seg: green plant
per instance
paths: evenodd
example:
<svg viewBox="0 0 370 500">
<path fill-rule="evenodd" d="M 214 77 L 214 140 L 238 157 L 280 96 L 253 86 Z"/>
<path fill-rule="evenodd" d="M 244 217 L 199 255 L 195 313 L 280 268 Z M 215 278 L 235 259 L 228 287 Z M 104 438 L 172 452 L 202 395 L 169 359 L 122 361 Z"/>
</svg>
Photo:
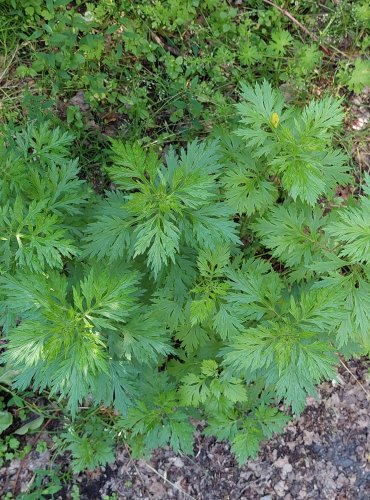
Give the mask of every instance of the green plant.
<svg viewBox="0 0 370 500">
<path fill-rule="evenodd" d="M 106 171 L 114 189 L 101 197 L 92 193 L 80 178 L 78 164 L 71 154 L 71 136 L 47 123 L 29 125 L 24 131 L 12 131 L 2 145 L 1 155 L 5 174 L 0 185 L 2 237 L 0 243 L 2 272 L 0 279 L 1 306 L 6 347 L 4 360 L 16 373 L 13 387 L 49 391 L 49 397 L 56 397 L 73 417 L 63 438 L 64 447 L 72 452 L 75 472 L 113 460 L 113 439 L 125 439 L 136 455 L 148 454 L 155 448 L 168 444 L 176 451 L 192 453 L 194 427 L 189 417 L 205 419 L 205 433 L 229 441 L 240 464 L 257 453 L 259 443 L 285 427 L 290 409 L 293 415 L 299 414 L 320 380 L 335 379 L 339 353 L 351 355 L 369 350 L 370 241 L 369 237 L 370 179 L 366 176 L 359 195 L 345 202 L 335 194 L 338 186 L 351 181 L 345 155 L 332 147 L 333 133 L 344 117 L 339 102 L 331 98 L 311 102 L 302 109 L 287 106 L 282 96 L 266 82 L 251 87 L 244 84 L 238 111 L 240 128 L 208 141 L 189 143 L 185 149 L 160 154 L 139 144 L 112 140 Z"/>
<path fill-rule="evenodd" d="M 20 445 L 20 441 L 15 438 L 11 436 L 7 436 L 3 439 L 1 439 L 0 444 L 0 463 L 3 467 L 5 461 L 11 460 L 16 457 L 16 456 L 19 452 L 17 451 Z"/>
<path fill-rule="evenodd" d="M 52 497 L 63 489 L 63 485 L 58 475 L 58 471 L 55 469 L 36 469 L 34 479 L 29 489 L 26 493 L 21 493 L 16 499 L 23 500 L 34 500 L 48 498 Z"/>
<path fill-rule="evenodd" d="M 343 84 L 348 86 L 348 88 L 356 93 L 360 93 L 364 88 L 370 86 L 370 62 L 367 60 L 362 60 L 361 58 L 357 58 L 354 62 L 354 66 L 347 63 L 339 73 L 339 79 Z M 351 65 L 353 67 L 350 69 Z"/>
<path fill-rule="evenodd" d="M 301 33 L 290 20 L 276 9 L 259 0 L 233 6 L 225 0 L 184 1 L 170 0 L 134 2 L 128 0 L 72 3 L 67 0 L 6 0 L 0 14 L 4 34 L 6 61 L 13 60 L 8 72 L 14 88 L 19 79 L 36 95 L 45 95 L 60 103 L 58 109 L 76 131 L 103 129 L 112 114 L 114 124 L 127 139 L 145 138 L 146 142 L 156 141 L 162 143 L 177 137 L 187 141 L 219 124 L 225 124 L 233 116 L 232 101 L 241 80 L 252 82 L 265 77 L 276 85 L 285 84 L 295 100 L 303 99 L 316 83 L 333 75 L 333 58 L 340 69 L 338 82 L 358 92 L 367 82 L 359 63 L 368 46 L 367 18 L 369 13 L 364 2 L 355 7 L 350 2 L 342 1 L 339 9 L 333 2 L 318 5 L 314 2 L 289 3 L 293 15 L 305 25 L 310 23 L 317 37 L 302 39 Z M 19 97 L 12 98 L 7 89 L 4 93 L 3 105 L 7 116 L 19 116 Z M 334 54 L 323 53 L 319 43 L 331 45 Z M 83 103 L 73 104 L 74 95 L 83 91 Z M 341 45 L 343 40 L 352 40 L 348 55 Z M 354 63 L 352 79 L 346 69 Z M 16 29 L 19 39 L 13 40 Z M 18 43 L 23 50 L 16 50 Z"/>
<path fill-rule="evenodd" d="M 62 436 L 67 449 L 72 453 L 72 470 L 77 473 L 87 469 L 93 470 L 98 466 L 114 461 L 113 444 L 114 437 L 112 431 L 106 428 L 100 421 L 95 418 L 91 418 L 88 423 L 84 426 L 83 433 L 77 432 L 74 428 Z"/>
</svg>

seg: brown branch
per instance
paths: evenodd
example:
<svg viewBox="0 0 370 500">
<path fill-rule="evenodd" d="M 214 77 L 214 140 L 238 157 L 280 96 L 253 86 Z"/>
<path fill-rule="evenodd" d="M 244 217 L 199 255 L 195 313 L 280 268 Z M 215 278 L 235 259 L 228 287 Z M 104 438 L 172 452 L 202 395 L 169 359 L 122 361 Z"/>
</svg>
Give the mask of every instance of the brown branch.
<svg viewBox="0 0 370 500">
<path fill-rule="evenodd" d="M 164 43 L 160 37 L 155 33 L 151 31 L 150 34 L 151 39 L 156 43 L 169 52 L 175 56 L 179 56 L 180 54 L 180 52 L 178 48 L 177 47 L 173 47 Z"/>
<path fill-rule="evenodd" d="M 163 481 L 168 483 L 175 489 L 185 496 L 192 500 L 196 500 L 197 499 L 172 482 L 165 476 L 160 473 L 155 468 L 150 465 L 145 461 L 142 461 L 149 469 L 160 477 Z"/>
<path fill-rule="evenodd" d="M 18 495 L 19 493 L 20 488 L 18 483 L 19 483 L 20 474 L 29 458 L 29 454 L 27 454 L 21 461 L 19 465 L 14 484 L 13 489 L 13 495 Z M 37 434 L 32 441 L 31 446 L 31 452 L 32 450 L 42 434 L 45 430 L 52 420 L 51 418 L 47 420 L 47 421 L 42 427 L 42 428 Z"/>
<path fill-rule="evenodd" d="M 301 23 L 287 10 L 277 5 L 270 0 L 263 0 L 263 2 L 275 8 L 281 12 L 281 13 L 287 17 L 295 24 L 305 33 L 315 41 L 318 42 L 318 38 L 314 33 L 309 30 Z M 327 55 L 332 55 L 332 53 L 328 48 L 321 44 L 319 44 L 320 49 Z"/>
<path fill-rule="evenodd" d="M 356 376 L 340 358 L 339 360 L 341 364 L 344 368 L 354 379 L 359 386 L 360 386 L 367 396 L 368 400 L 370 400 L 370 394 L 369 392 L 360 381 Z"/>
</svg>

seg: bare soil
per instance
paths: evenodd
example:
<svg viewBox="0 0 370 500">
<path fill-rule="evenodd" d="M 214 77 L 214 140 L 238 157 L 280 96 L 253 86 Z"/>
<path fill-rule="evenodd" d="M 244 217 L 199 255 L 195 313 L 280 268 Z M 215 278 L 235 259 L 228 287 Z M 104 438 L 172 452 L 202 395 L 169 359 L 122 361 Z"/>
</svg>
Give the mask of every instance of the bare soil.
<svg viewBox="0 0 370 500">
<path fill-rule="evenodd" d="M 193 498 L 201 500 L 247 500 L 251 499 L 268 500 L 283 498 L 287 500 L 295 499 L 366 500 L 370 499 L 370 443 L 369 424 L 370 396 L 369 361 L 352 361 L 348 366 L 351 373 L 342 367 L 339 374 L 343 384 L 326 383 L 321 386 L 317 399 L 308 398 L 307 407 L 299 420 L 290 423 L 283 434 L 264 444 L 257 459 L 249 462 L 242 468 L 238 467 L 226 444 L 199 437 L 194 457 L 177 456 L 168 450 L 157 451 L 149 461 L 131 461 L 127 450 L 119 450 L 115 464 L 90 476 L 82 476 L 77 480 L 81 483 L 82 498 L 87 500 L 100 499 L 108 494 L 117 493 L 119 499 L 180 499 Z"/>
<path fill-rule="evenodd" d="M 267 500 L 323 499 L 336 500 L 368 500 L 370 496 L 370 438 L 369 427 L 370 393 L 369 360 L 354 360 L 340 367 L 338 376 L 340 383 L 325 383 L 320 387 L 317 399 L 309 397 L 306 408 L 300 419 L 291 422 L 283 433 L 263 445 L 257 459 L 249 462 L 244 467 L 238 467 L 227 444 L 197 435 L 194 457 L 177 456 L 168 449 L 158 450 L 150 460 L 132 460 L 127 449 L 118 449 L 115 463 L 92 472 L 75 476 L 74 481 L 79 487 L 81 500 L 105 500 L 109 494 L 118 499 L 149 499 L 246 500 L 252 499 Z M 50 453 L 32 451 L 21 469 L 19 460 L 14 460 L 0 470 L 0 485 L 4 493 L 14 491 L 15 481 L 20 491 L 26 491 L 32 482 L 36 468 L 46 468 L 50 462 Z M 53 497 L 60 499 L 75 499 L 69 486 Z M 69 457 L 64 455 L 61 466 L 67 466 Z"/>
</svg>

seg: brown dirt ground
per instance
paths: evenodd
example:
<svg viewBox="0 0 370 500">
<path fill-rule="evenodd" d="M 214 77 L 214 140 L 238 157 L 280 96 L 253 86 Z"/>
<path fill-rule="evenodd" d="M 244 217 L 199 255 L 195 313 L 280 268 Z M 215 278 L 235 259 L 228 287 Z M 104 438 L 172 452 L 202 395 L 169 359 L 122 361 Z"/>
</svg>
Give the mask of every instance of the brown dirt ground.
<svg viewBox="0 0 370 500">
<path fill-rule="evenodd" d="M 370 443 L 369 422 L 370 394 L 369 359 L 348 362 L 348 370 L 342 365 L 339 371 L 339 384 L 325 383 L 319 388 L 318 399 L 308 398 L 306 408 L 300 419 L 290 423 L 283 433 L 263 445 L 257 459 L 249 462 L 244 467 L 238 467 L 226 443 L 216 443 L 213 439 L 197 436 L 194 457 L 177 456 L 168 449 L 157 451 L 150 460 L 132 460 L 127 450 L 123 449 L 118 450 L 116 463 L 92 472 L 75 476 L 74 481 L 79 487 L 81 500 L 104 500 L 109 495 L 116 494 L 114 498 L 131 500 L 146 499 L 247 500 L 251 499 L 266 500 L 324 499 L 335 500 L 368 500 L 370 496 Z M 7 468 L 0 469 L 0 485 L 8 484 L 6 490 L 12 492 L 16 478 L 23 492 L 32 480 L 35 469 L 47 466 L 50 460 L 50 452 L 38 453 L 34 451 L 23 468 L 19 477 L 19 461 L 13 460 Z M 67 489 L 53 497 L 64 500 L 75 499 Z M 67 454 L 63 459 L 65 466 L 69 461 Z"/>
<path fill-rule="evenodd" d="M 307 407 L 299 420 L 289 424 L 283 434 L 264 444 L 257 459 L 239 469 L 226 444 L 218 443 L 211 439 L 198 438 L 195 457 L 177 456 L 168 450 L 157 451 L 150 461 L 131 461 L 127 451 L 119 451 L 115 465 L 102 470 L 92 477 L 80 476 L 82 498 L 88 500 L 103 498 L 104 494 L 117 493 L 119 499 L 180 499 L 193 498 L 201 500 L 247 500 L 251 499 L 268 500 L 283 498 L 287 500 L 295 499 L 366 500 L 370 498 L 370 435 L 369 431 L 370 381 L 368 372 L 369 362 L 352 361 L 349 365 L 351 374 L 341 367 L 340 374 L 343 384 L 326 383 L 321 386 L 318 399 L 308 398 Z"/>
</svg>

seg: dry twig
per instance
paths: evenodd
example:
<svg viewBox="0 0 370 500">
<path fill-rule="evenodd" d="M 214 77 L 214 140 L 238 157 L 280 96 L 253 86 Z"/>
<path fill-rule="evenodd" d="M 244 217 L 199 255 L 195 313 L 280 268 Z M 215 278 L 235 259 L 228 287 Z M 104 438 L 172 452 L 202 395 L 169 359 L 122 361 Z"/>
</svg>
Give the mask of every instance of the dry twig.
<svg viewBox="0 0 370 500">
<path fill-rule="evenodd" d="M 170 484 L 170 485 L 181 493 L 188 498 L 189 498 L 192 500 L 196 500 L 196 498 L 189 494 L 173 483 L 164 476 L 157 471 L 156 469 L 151 466 L 146 462 L 144 462 L 147 467 L 153 472 L 163 479 L 166 482 Z"/>
<path fill-rule="evenodd" d="M 29 459 L 29 455 L 28 454 L 21 460 L 15 479 L 15 481 L 13 489 L 13 495 L 18 495 L 20 489 L 19 486 L 19 480 L 21 472 L 23 469 L 25 464 L 27 463 Z M 52 420 L 53 419 L 48 419 L 46 423 L 42 426 L 42 428 L 36 435 L 32 441 L 31 446 L 32 450 L 35 446 L 40 437 Z M 32 479 L 31 481 L 30 485 L 31 483 L 32 485 Z"/>
<path fill-rule="evenodd" d="M 176 47 L 174 47 L 164 43 L 160 37 L 155 33 L 151 31 L 150 34 L 151 37 L 153 41 L 169 52 L 173 55 L 175 56 L 179 56 L 180 54 L 180 52 L 178 48 Z"/>
<path fill-rule="evenodd" d="M 348 373 L 353 377 L 356 382 L 363 390 L 367 396 L 370 401 L 370 394 L 369 392 L 360 381 L 342 360 L 340 358 L 340 362 L 341 364 Z"/>
<path fill-rule="evenodd" d="M 0 82 L 1 82 L 3 78 L 4 78 L 8 71 L 11 66 L 12 63 L 15 57 L 18 52 L 19 48 L 19 46 L 17 46 L 14 51 L 11 57 L 9 62 L 8 63 L 5 68 L 0 75 Z"/>
<path fill-rule="evenodd" d="M 271 1 L 269 0 L 263 0 L 265 3 L 275 8 L 281 12 L 281 13 L 287 17 L 295 24 L 305 33 L 315 41 L 317 42 L 318 41 L 318 37 L 313 33 L 309 30 L 299 21 L 287 10 L 277 5 Z M 332 53 L 328 48 L 321 44 L 319 44 L 320 49 L 327 55 L 332 55 Z"/>
</svg>

